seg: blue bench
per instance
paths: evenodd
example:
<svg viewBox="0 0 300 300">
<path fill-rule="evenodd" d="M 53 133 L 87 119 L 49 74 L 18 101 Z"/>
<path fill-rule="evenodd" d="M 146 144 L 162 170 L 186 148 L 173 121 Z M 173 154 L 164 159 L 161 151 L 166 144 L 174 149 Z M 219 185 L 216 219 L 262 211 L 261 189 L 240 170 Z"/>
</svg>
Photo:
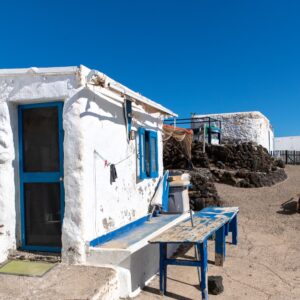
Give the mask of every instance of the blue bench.
<svg viewBox="0 0 300 300">
<path fill-rule="evenodd" d="M 207 216 L 202 216 L 200 212 L 194 214 L 193 219 L 194 226 L 192 227 L 190 218 L 185 220 L 154 238 L 149 241 L 149 243 L 155 243 L 159 244 L 160 252 L 160 291 L 164 294 L 166 293 L 167 285 L 167 265 L 173 265 L 192 266 L 200 268 L 201 279 L 200 286 L 202 297 L 202 299 L 208 300 L 207 273 L 207 240 L 214 234 L 216 234 L 216 256 L 224 257 L 225 231 L 225 225 L 230 220 L 225 216 L 221 215 Z M 193 261 L 189 260 L 167 258 L 167 246 L 170 244 L 194 244 L 198 255 L 201 259 Z"/>
<path fill-rule="evenodd" d="M 207 300 L 208 298 L 207 275 L 207 270 L 208 266 L 207 261 L 207 240 L 215 234 L 215 265 L 223 265 L 223 261 L 225 257 L 226 241 L 226 236 L 230 232 L 232 232 L 232 240 L 233 244 L 237 244 L 237 216 L 239 209 L 235 207 L 222 208 L 218 207 L 209 207 L 194 214 L 193 219 L 194 226 L 192 226 L 190 217 L 154 238 L 149 241 L 149 243 L 155 243 L 159 244 L 160 252 L 160 291 L 165 295 L 167 287 L 167 266 L 171 265 L 192 266 L 200 268 L 200 276 L 199 276 L 202 299 Z M 179 244 L 190 244 L 195 245 L 195 248 L 198 253 L 196 260 L 172 259 L 167 257 L 167 246 L 174 243 Z"/>
</svg>

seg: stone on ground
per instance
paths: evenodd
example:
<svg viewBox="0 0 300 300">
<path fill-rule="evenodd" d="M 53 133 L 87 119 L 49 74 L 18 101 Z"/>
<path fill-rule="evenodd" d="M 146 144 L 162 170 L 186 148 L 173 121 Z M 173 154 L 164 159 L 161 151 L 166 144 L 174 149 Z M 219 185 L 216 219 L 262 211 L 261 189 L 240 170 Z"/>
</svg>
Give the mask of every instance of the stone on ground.
<svg viewBox="0 0 300 300">
<path fill-rule="evenodd" d="M 208 290 L 209 294 L 217 295 L 223 292 L 224 291 L 223 280 L 222 276 L 208 276 Z"/>
</svg>

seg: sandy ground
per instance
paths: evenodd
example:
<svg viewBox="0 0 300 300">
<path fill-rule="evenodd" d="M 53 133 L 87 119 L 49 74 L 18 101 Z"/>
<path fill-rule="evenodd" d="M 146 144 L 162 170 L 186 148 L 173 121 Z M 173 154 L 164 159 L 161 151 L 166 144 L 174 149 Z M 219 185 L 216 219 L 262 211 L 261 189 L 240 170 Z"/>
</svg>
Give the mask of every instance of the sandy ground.
<svg viewBox="0 0 300 300">
<path fill-rule="evenodd" d="M 282 213 L 281 204 L 300 193 L 300 166 L 287 166 L 286 170 L 288 175 L 287 180 L 272 187 L 249 189 L 237 188 L 225 185 L 218 184 L 217 188 L 220 195 L 225 201 L 227 206 L 240 206 L 239 221 L 239 240 L 238 247 L 227 243 L 227 255 L 224 267 L 217 267 L 213 263 L 209 264 L 209 275 L 219 275 L 223 276 L 224 292 L 217 296 L 209 295 L 209 299 L 231 300 L 238 299 L 268 299 L 272 300 L 279 299 L 300 299 L 300 214 L 291 212 Z M 168 296 L 160 296 L 158 290 L 158 275 L 135 300 L 170 299 L 186 300 L 193 299 L 201 299 L 197 274 L 195 268 L 170 266 L 168 276 Z M 214 261 L 214 252 L 212 241 L 209 245 L 209 259 Z M 185 256 L 192 256 L 193 251 L 189 251 Z"/>
</svg>

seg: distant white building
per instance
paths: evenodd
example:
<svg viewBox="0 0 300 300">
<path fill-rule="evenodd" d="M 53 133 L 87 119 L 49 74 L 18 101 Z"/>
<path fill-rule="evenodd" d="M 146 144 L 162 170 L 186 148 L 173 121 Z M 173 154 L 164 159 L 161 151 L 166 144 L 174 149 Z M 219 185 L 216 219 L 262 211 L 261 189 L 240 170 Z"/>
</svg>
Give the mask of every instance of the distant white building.
<svg viewBox="0 0 300 300">
<path fill-rule="evenodd" d="M 220 120 L 222 121 L 221 136 L 222 140 L 236 140 L 244 142 L 254 142 L 265 147 L 269 151 L 274 151 L 274 132 L 269 120 L 262 113 L 257 111 L 252 112 L 244 112 L 226 113 L 214 114 L 198 115 L 194 115 L 193 118 L 209 117 Z"/>
<path fill-rule="evenodd" d="M 300 136 L 290 136 L 288 137 L 276 137 L 275 140 L 275 145 L 274 150 L 281 150 L 296 151 L 300 151 Z"/>
</svg>

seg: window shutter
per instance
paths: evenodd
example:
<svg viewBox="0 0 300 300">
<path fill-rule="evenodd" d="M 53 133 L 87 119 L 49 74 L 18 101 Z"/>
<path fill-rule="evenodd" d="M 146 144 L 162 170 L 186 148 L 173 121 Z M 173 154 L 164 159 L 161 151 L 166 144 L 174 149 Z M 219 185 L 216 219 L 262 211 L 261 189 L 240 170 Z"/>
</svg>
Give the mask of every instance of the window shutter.
<svg viewBox="0 0 300 300">
<path fill-rule="evenodd" d="M 126 100 L 126 112 L 127 124 L 127 128 L 128 140 L 130 140 L 130 133 L 132 125 L 132 102 L 130 100 Z"/>
<path fill-rule="evenodd" d="M 151 131 L 149 132 L 150 142 L 150 176 L 151 178 L 155 178 L 158 177 L 158 147 L 157 136 L 157 132 Z"/>
<path fill-rule="evenodd" d="M 145 159 L 145 129 L 143 128 L 139 128 L 138 132 L 139 138 L 139 178 L 141 179 L 145 179 L 146 177 Z"/>
</svg>

